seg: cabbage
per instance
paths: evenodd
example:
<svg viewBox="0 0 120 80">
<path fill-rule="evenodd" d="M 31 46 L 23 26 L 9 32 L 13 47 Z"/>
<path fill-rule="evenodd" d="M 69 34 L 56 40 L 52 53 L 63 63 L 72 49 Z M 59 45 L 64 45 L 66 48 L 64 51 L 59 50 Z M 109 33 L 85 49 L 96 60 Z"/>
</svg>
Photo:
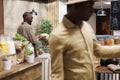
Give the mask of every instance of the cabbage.
<svg viewBox="0 0 120 80">
<path fill-rule="evenodd" d="M 42 33 L 41 36 L 45 36 L 48 41 L 49 35 L 47 33 Z"/>
</svg>

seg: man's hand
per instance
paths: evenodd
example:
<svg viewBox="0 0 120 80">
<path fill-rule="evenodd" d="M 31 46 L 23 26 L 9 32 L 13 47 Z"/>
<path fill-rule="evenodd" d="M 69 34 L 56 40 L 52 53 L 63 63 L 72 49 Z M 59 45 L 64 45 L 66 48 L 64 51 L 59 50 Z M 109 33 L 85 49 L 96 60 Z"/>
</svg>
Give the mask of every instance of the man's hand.
<svg viewBox="0 0 120 80">
<path fill-rule="evenodd" d="M 37 35 L 36 38 L 38 40 L 46 40 L 46 36 Z"/>
<path fill-rule="evenodd" d="M 40 36 L 39 40 L 46 40 L 46 36 Z"/>
</svg>

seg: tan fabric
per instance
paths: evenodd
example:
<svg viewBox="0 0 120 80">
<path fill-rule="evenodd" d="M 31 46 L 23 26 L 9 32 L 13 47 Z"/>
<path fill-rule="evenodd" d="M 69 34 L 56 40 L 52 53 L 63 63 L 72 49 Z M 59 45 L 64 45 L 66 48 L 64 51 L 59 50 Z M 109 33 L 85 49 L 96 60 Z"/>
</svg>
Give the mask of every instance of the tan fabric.
<svg viewBox="0 0 120 80">
<path fill-rule="evenodd" d="M 80 27 L 75 25 L 69 21 L 66 17 L 64 17 L 63 22 L 58 25 L 52 32 L 49 39 L 50 52 L 52 61 L 51 60 L 52 68 L 52 80 L 95 80 L 95 74 L 94 57 L 94 52 L 95 50 L 95 55 L 105 57 L 116 57 L 114 56 L 120 57 L 120 46 L 108 47 L 110 46 L 101 46 L 97 41 L 93 31 L 91 27 L 87 22 L 83 21 L 83 24 L 81 28 Z"/>
<path fill-rule="evenodd" d="M 67 4 L 73 4 L 82 2 L 87 1 L 99 1 L 97 0 L 68 0 Z"/>
<path fill-rule="evenodd" d="M 32 25 L 27 24 L 29 23 L 24 22 L 24 24 L 23 22 L 19 28 L 18 28 L 17 32 L 27 38 L 28 41 L 33 42 L 35 41 L 35 35 L 31 26 Z"/>
</svg>

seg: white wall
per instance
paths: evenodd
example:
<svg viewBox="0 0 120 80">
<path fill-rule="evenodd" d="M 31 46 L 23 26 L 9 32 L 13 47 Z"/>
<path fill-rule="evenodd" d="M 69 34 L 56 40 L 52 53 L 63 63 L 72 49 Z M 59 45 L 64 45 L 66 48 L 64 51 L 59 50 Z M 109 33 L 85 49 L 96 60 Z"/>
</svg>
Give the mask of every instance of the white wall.
<svg viewBox="0 0 120 80">
<path fill-rule="evenodd" d="M 95 33 L 96 33 L 96 13 L 93 13 L 89 20 L 88 21 L 88 22 L 92 27 Z"/>
<path fill-rule="evenodd" d="M 23 20 L 22 18 L 22 14 L 26 11 L 30 11 L 34 8 L 36 12 L 37 10 L 38 14 L 37 16 L 34 16 L 32 26 L 33 24 L 33 26 L 35 30 L 38 26 L 39 27 L 40 20 L 44 18 L 47 18 L 48 14 L 47 16 L 47 5 L 43 3 L 34 2 L 34 4 L 32 1 L 26 0 L 3 0 L 4 4 L 4 30 L 5 34 L 11 36 L 15 36 L 15 34 L 17 30 L 17 29 Z M 67 12 L 67 7 L 65 3 L 66 0 L 60 0 L 59 3 L 59 22 L 61 22 L 63 18 L 63 17 Z M 89 21 L 89 22 L 92 26 L 95 32 L 96 32 L 96 14 L 93 14 Z"/>
<path fill-rule="evenodd" d="M 22 16 L 24 12 L 29 11 L 31 11 L 34 7 L 35 11 L 39 14 L 36 16 L 34 16 L 32 25 L 33 25 L 34 28 L 38 27 L 41 19 L 43 18 L 47 18 L 47 8 L 45 4 L 33 1 L 35 2 L 33 4 L 32 0 L 3 0 L 4 4 L 4 30 L 5 34 L 11 36 L 15 36 L 15 34 L 17 30 L 17 29 L 23 20 Z"/>
<path fill-rule="evenodd" d="M 61 0 L 63 1 L 60 0 L 59 3 L 59 22 L 61 22 L 63 18 L 63 17 L 67 12 L 67 7 L 65 3 L 66 0 Z"/>
</svg>

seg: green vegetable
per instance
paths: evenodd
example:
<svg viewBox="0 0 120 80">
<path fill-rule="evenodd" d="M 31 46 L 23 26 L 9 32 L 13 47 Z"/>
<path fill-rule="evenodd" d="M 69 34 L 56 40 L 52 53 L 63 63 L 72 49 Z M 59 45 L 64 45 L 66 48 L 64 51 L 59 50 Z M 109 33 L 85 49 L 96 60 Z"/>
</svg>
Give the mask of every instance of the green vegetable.
<svg viewBox="0 0 120 80">
<path fill-rule="evenodd" d="M 33 54 L 33 50 L 32 52 L 28 46 L 26 46 L 25 48 L 25 52 L 28 56 L 29 55 Z"/>
<path fill-rule="evenodd" d="M 21 41 L 24 42 L 28 40 L 25 38 L 25 37 L 18 33 L 16 33 L 16 38 Z"/>
<path fill-rule="evenodd" d="M 48 41 L 49 35 L 47 33 L 42 33 L 41 36 L 45 36 Z"/>
</svg>

